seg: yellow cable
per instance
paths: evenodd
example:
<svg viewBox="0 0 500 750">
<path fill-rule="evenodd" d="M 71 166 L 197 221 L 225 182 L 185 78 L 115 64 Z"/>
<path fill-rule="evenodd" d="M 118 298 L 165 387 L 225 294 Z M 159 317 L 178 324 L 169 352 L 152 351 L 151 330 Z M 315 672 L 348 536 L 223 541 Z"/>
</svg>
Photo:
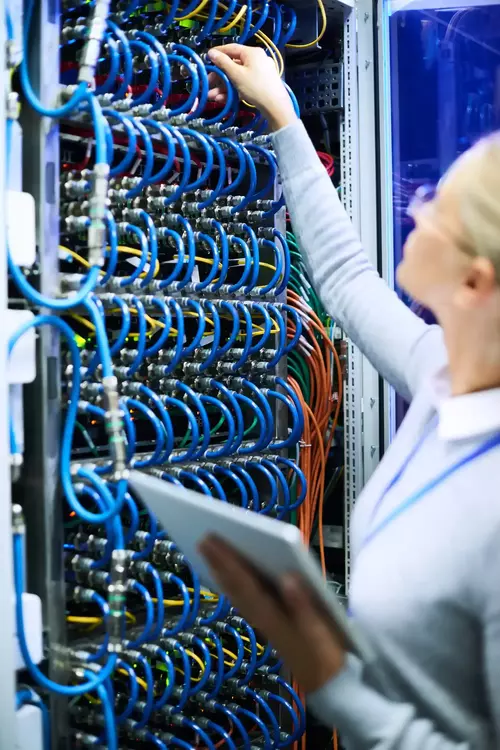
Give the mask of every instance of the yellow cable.
<svg viewBox="0 0 500 750">
<path fill-rule="evenodd" d="M 276 271 L 276 267 L 271 264 L 264 262 L 259 262 L 259 266 L 270 269 L 270 270 L 275 271 Z M 240 265 L 245 265 L 246 261 L 243 259 L 238 259 L 237 264 Z"/>
<path fill-rule="evenodd" d="M 233 652 L 223 647 L 222 652 L 227 656 L 228 656 L 234 660 L 235 664 L 238 658 L 237 655 Z M 207 643 L 213 647 L 215 646 L 214 642 L 210 640 L 207 640 Z M 217 654 L 215 654 L 215 655 L 217 659 Z M 227 662 L 223 662 L 226 663 L 227 665 Z"/>
<path fill-rule="evenodd" d="M 148 690 L 148 685 L 145 680 L 144 680 L 136 675 L 135 678 L 138 684 L 147 692 Z M 121 669 L 117 669 L 118 673 L 122 674 L 127 677 L 129 677 L 129 675 L 127 671 L 123 669 L 119 668 Z"/>
<path fill-rule="evenodd" d="M 317 0 L 317 2 L 321 17 L 322 21 L 322 25 L 321 30 L 316 38 L 312 41 L 308 43 L 300 44 L 286 44 L 286 48 L 302 49 L 306 49 L 311 47 L 317 44 L 321 40 L 324 35 L 326 31 L 327 25 L 327 20 L 325 8 L 322 0 Z"/>
<path fill-rule="evenodd" d="M 284 63 L 283 58 L 280 51 L 271 39 L 262 31 L 258 31 L 256 36 L 264 45 L 270 53 L 276 65 L 278 72 L 279 76 L 282 77 L 284 70 Z"/>
<path fill-rule="evenodd" d="M 87 268 L 92 268 L 91 264 L 82 256 L 78 253 L 63 245 L 59 245 L 59 249 L 69 254 L 74 259 Z M 119 253 L 124 253 L 129 255 L 133 255 L 137 257 L 142 257 L 142 251 L 136 248 L 120 245 L 117 249 Z M 157 276 L 160 270 L 160 264 L 158 260 L 156 260 L 153 277 Z M 146 276 L 147 272 L 143 271 L 138 278 L 143 278 Z M 101 276 L 106 272 L 100 271 Z"/>
<path fill-rule="evenodd" d="M 95 616 L 76 616 L 68 615 L 65 620 L 69 623 L 82 624 L 97 625 L 103 623 L 103 618 Z M 136 623 L 136 617 L 130 612 L 126 611 L 125 614 L 126 618 L 133 623 Z"/>
<path fill-rule="evenodd" d="M 210 598 L 217 600 L 219 599 L 219 596 L 207 589 L 200 589 L 200 594 L 205 597 Z M 194 588 L 188 587 L 187 588 L 188 592 L 190 593 L 194 593 Z"/>
<path fill-rule="evenodd" d="M 226 33 L 232 29 L 239 21 L 243 19 L 246 14 L 247 9 L 248 5 L 243 5 L 238 13 L 228 25 L 218 30 L 218 33 Z"/>
<path fill-rule="evenodd" d="M 91 704 L 99 704 L 102 702 L 97 698 L 96 698 L 90 694 L 88 692 L 85 696 Z"/>
<path fill-rule="evenodd" d="M 95 332 L 95 326 L 89 321 L 85 318 L 75 313 L 71 313 L 71 317 L 89 329 L 93 332 Z"/>
<path fill-rule="evenodd" d="M 200 668 L 202 672 L 202 674 L 205 672 L 206 668 L 206 664 L 197 654 L 192 651 L 188 649 L 185 649 L 186 654 L 196 662 Z"/>
<path fill-rule="evenodd" d="M 136 248 L 131 247 L 122 245 L 119 245 L 117 248 L 118 252 L 136 256 L 137 257 L 142 257 L 142 251 Z M 155 267 L 153 275 L 154 279 L 157 276 L 160 270 L 160 263 L 157 258 L 155 263 Z M 138 278 L 144 278 L 148 271 L 143 271 Z"/>
<path fill-rule="evenodd" d="M 261 644 L 257 642 L 257 649 L 259 653 L 260 654 L 261 654 L 265 651 L 265 647 Z M 246 642 L 251 643 L 250 639 L 247 637 L 240 634 L 241 639 Z M 245 650 L 250 651 L 252 650 L 250 649 L 245 647 Z"/>
<path fill-rule="evenodd" d="M 214 260 L 212 259 L 206 258 L 199 256 L 195 256 L 195 261 L 202 263 L 208 264 L 213 266 L 214 264 Z M 222 268 L 222 264 L 220 262 L 218 265 L 218 270 Z M 178 256 L 174 256 L 172 260 L 178 260 Z"/>
<path fill-rule="evenodd" d="M 228 25 L 218 30 L 221 33 L 226 33 L 230 30 L 239 22 L 243 19 L 246 14 L 247 8 L 248 6 L 244 5 L 240 10 L 237 15 L 232 18 L 228 24 Z M 200 13 L 197 17 L 202 20 L 207 20 L 209 15 L 204 13 Z M 220 6 L 223 10 L 228 8 L 220 3 Z M 216 16 L 216 20 L 220 20 L 222 16 Z"/>
<path fill-rule="evenodd" d="M 91 265 L 84 257 L 67 247 L 59 244 L 59 249 L 69 254 L 71 257 L 79 262 L 87 268 L 91 268 Z M 100 271 L 101 275 L 104 272 Z"/>
<path fill-rule="evenodd" d="M 202 0 L 202 2 L 192 11 L 188 14 L 184 16 L 179 16 L 174 18 L 175 21 L 181 21 L 190 19 L 197 15 L 204 7 L 208 4 L 209 0 Z"/>
</svg>

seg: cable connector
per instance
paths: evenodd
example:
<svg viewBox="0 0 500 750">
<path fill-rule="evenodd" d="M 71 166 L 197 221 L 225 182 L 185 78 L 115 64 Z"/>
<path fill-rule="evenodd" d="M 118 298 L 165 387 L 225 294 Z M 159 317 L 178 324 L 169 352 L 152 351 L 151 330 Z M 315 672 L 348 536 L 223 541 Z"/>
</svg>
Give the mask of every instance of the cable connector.
<svg viewBox="0 0 500 750">
<path fill-rule="evenodd" d="M 95 165 L 92 175 L 92 182 L 91 193 L 89 201 L 89 208 L 90 224 L 88 230 L 88 245 L 89 253 L 88 257 L 89 263 L 93 266 L 102 266 L 104 261 L 104 249 L 106 241 L 106 230 L 105 219 L 108 201 L 108 196 L 109 174 L 110 169 L 108 164 L 100 163 Z"/>
<path fill-rule="evenodd" d="M 105 420 L 105 427 L 109 442 L 109 446 L 114 470 L 114 480 L 118 481 L 127 477 L 126 462 L 126 441 L 123 426 L 122 414 L 119 402 L 118 393 L 118 379 L 114 376 L 105 376 L 102 381 L 104 402 L 106 411 Z"/>
<path fill-rule="evenodd" d="M 97 65 L 99 59 L 110 7 L 110 0 L 96 0 L 91 18 L 86 43 L 81 58 L 78 76 L 78 83 L 85 82 L 90 86 L 93 82 Z"/>
<path fill-rule="evenodd" d="M 21 473 L 21 469 L 23 465 L 23 455 L 19 453 L 10 454 L 10 466 L 11 482 L 14 483 L 20 480 Z"/>
<path fill-rule="evenodd" d="M 110 570 L 110 583 L 108 587 L 109 622 L 108 626 L 109 640 L 109 651 L 115 653 L 120 653 L 124 650 L 125 622 L 125 613 L 127 574 L 127 554 L 125 550 L 114 550 L 112 554 Z"/>
<path fill-rule="evenodd" d="M 26 533 L 26 529 L 23 510 L 21 505 L 17 504 L 13 504 L 11 512 L 12 516 L 12 529 L 13 533 L 19 535 L 23 535 Z"/>
</svg>

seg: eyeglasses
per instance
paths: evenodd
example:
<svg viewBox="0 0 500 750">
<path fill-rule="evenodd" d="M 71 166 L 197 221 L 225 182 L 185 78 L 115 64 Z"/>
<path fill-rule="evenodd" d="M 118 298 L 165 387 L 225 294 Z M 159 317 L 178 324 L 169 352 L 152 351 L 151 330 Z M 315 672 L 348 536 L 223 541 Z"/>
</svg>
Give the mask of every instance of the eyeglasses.
<svg viewBox="0 0 500 750">
<path fill-rule="evenodd" d="M 435 198 L 437 191 L 437 186 L 433 185 L 421 185 L 415 192 L 411 198 L 407 209 L 407 213 L 413 220 L 423 206 L 430 203 Z"/>
<path fill-rule="evenodd" d="M 408 216 L 414 221 L 418 215 L 422 215 L 422 209 L 429 205 L 435 199 L 439 185 L 423 185 L 418 188 L 410 199 L 407 211 Z M 476 251 L 472 246 L 461 238 L 457 236 L 455 232 L 441 223 L 440 217 L 432 212 L 427 211 L 427 216 L 434 230 L 439 233 L 442 237 L 450 241 L 460 250 L 469 256 L 476 256 Z"/>
</svg>

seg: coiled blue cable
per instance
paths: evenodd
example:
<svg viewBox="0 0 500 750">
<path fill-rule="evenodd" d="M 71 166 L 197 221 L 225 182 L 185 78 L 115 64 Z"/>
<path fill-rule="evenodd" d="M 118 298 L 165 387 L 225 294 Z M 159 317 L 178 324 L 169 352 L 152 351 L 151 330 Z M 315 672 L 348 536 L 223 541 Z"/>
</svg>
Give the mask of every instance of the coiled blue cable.
<svg viewBox="0 0 500 750">
<path fill-rule="evenodd" d="M 142 653 L 133 651 L 133 659 L 141 666 L 147 687 L 146 694 L 146 700 L 144 704 L 142 717 L 135 723 L 135 728 L 138 729 L 145 727 L 149 720 L 153 709 L 154 695 L 154 679 L 152 670 L 149 662 Z"/>
<path fill-rule="evenodd" d="M 216 450 L 211 449 L 205 452 L 205 457 L 211 460 L 224 456 L 230 455 L 232 446 L 236 435 L 236 426 L 235 421 L 230 411 L 224 403 L 213 397 L 205 394 L 201 394 L 200 397 L 203 403 L 209 404 L 215 408 L 219 409 L 224 418 L 228 431 L 228 435 L 224 445 Z M 222 491 L 223 496 L 226 494 Z"/>
<path fill-rule="evenodd" d="M 118 744 L 114 710 L 114 706 L 111 701 L 109 693 L 104 684 L 100 684 L 95 688 L 100 701 L 102 710 L 104 717 L 104 723 L 106 739 L 106 747 L 110 750 L 118 750 Z M 87 677 L 93 677 L 93 673 L 86 670 L 84 675 Z"/>
<path fill-rule="evenodd" d="M 109 55 L 110 61 L 109 69 L 105 82 L 95 88 L 95 95 L 102 95 L 110 92 L 115 84 L 120 68 L 120 56 L 117 41 L 112 38 L 110 34 L 105 34 L 105 41 Z"/>
<path fill-rule="evenodd" d="M 259 436 L 254 443 L 246 446 L 240 446 L 237 451 L 237 455 L 248 455 L 252 453 L 260 451 L 267 447 L 268 443 L 267 437 L 268 431 L 264 414 L 257 404 L 256 404 L 249 398 L 243 394 L 239 393 L 235 393 L 235 398 L 240 401 L 252 411 L 257 419 L 260 432 Z"/>
<path fill-rule="evenodd" d="M 144 359 L 146 349 L 147 337 L 147 330 L 146 315 L 143 303 L 138 297 L 132 295 L 131 300 L 135 308 L 138 322 L 138 332 L 136 356 L 128 368 L 127 377 L 132 377 L 139 369 Z"/>
<path fill-rule="evenodd" d="M 122 713 L 114 715 L 117 726 L 119 726 L 125 722 L 131 715 L 134 711 L 135 705 L 139 697 L 139 687 L 136 674 L 133 668 L 125 661 L 119 659 L 117 662 L 117 668 L 126 672 L 129 679 L 129 694 L 128 701 Z"/>
<path fill-rule="evenodd" d="M 159 109 L 165 105 L 171 90 L 171 72 L 167 54 L 163 45 L 149 32 L 135 30 L 134 35 L 135 39 L 141 39 L 153 48 L 158 56 L 163 76 L 162 88 L 162 92 L 157 101 L 152 107 L 152 111 Z"/>
<path fill-rule="evenodd" d="M 53 118 L 61 118 L 67 116 L 76 109 L 85 98 L 92 95 L 89 91 L 86 82 L 79 83 L 76 90 L 69 101 L 61 107 L 54 109 L 45 108 L 37 98 L 30 81 L 29 76 L 29 67 L 28 54 L 22 56 L 20 67 L 20 72 L 21 82 L 24 94 L 30 106 L 40 115 Z M 30 49 L 29 38 L 35 0 L 27 0 L 24 18 L 23 43 L 23 49 L 27 51 Z M 7 13 L 7 30 L 9 41 L 12 41 L 14 32 L 12 22 L 9 15 Z"/>
<path fill-rule="evenodd" d="M 133 57 L 129 42 L 124 32 L 112 21 L 108 19 L 107 22 L 107 26 L 118 40 L 121 46 L 121 50 L 123 55 L 123 79 L 113 97 L 113 101 L 122 100 L 125 96 L 127 91 L 133 80 Z"/>
<path fill-rule="evenodd" d="M 17 635 L 22 657 L 25 664 L 33 679 L 45 689 L 67 696 L 76 696 L 94 690 L 105 682 L 115 669 L 117 657 L 112 653 L 106 663 L 97 674 L 93 674 L 86 682 L 76 685 L 61 685 L 48 678 L 44 674 L 31 659 L 26 639 L 24 624 L 24 616 L 22 594 L 23 568 L 24 570 L 22 535 L 14 532 L 13 536 L 14 550 L 14 581 L 16 598 L 15 607 Z"/>
<path fill-rule="evenodd" d="M 197 117 L 205 108 L 208 99 L 209 85 L 208 76 L 205 64 L 199 55 L 193 49 L 186 45 L 181 43 L 172 43 L 168 45 L 168 52 L 170 57 L 175 57 L 178 55 L 172 55 L 170 50 L 173 50 L 192 62 L 186 64 L 188 69 L 194 66 L 198 73 L 199 79 L 199 89 L 195 98 L 199 99 L 195 109 L 191 111 L 194 101 L 189 107 L 184 110 L 190 113 L 187 118 L 188 120 Z M 194 81 L 193 88 L 195 88 Z"/>
<path fill-rule="evenodd" d="M 154 625 L 154 607 L 151 595 L 145 586 L 135 579 L 129 579 L 129 584 L 130 590 L 142 598 L 142 601 L 145 608 L 146 616 L 142 631 L 139 636 L 134 639 L 127 642 L 127 648 L 136 648 L 150 640 L 150 636 Z"/>
<path fill-rule="evenodd" d="M 179 478 L 183 481 L 184 487 L 186 482 L 194 484 L 197 491 L 206 496 L 212 497 L 212 492 L 208 484 L 195 473 L 186 469 L 182 469 L 179 474 Z"/>
<path fill-rule="evenodd" d="M 272 320 L 267 309 L 262 305 L 253 301 L 251 304 L 251 309 L 257 311 L 264 319 L 264 332 L 259 337 L 256 344 L 252 344 L 249 353 L 250 356 L 254 355 L 260 351 L 266 344 L 271 333 L 272 327 Z"/>
<path fill-rule="evenodd" d="M 219 474 L 228 478 L 235 484 L 239 491 L 241 499 L 241 508 L 248 508 L 248 493 L 244 484 L 240 478 L 230 469 L 224 466 L 215 465 L 213 468 L 213 471 Z"/>
<path fill-rule="evenodd" d="M 193 354 L 200 344 L 206 329 L 206 317 L 202 303 L 201 303 L 194 299 L 186 298 L 183 302 L 183 306 L 194 311 L 198 318 L 198 326 L 197 331 L 189 345 L 183 348 L 182 353 L 182 358 L 186 358 Z"/>
<path fill-rule="evenodd" d="M 161 461 L 164 462 L 168 459 L 173 449 L 174 443 L 174 435 L 172 422 L 168 412 L 164 407 L 164 404 L 159 396 L 150 388 L 142 383 L 136 386 L 138 392 L 143 394 L 146 398 L 150 399 L 151 403 L 154 405 L 158 412 L 166 434 L 166 445 L 165 452 L 162 457 Z"/>
<path fill-rule="evenodd" d="M 190 408 L 180 400 L 176 398 L 162 395 L 161 399 L 165 406 L 170 406 L 181 410 L 187 419 L 191 434 L 191 443 L 189 447 L 186 447 L 185 451 L 178 455 L 174 455 L 170 456 L 170 461 L 173 465 L 186 461 L 193 460 L 198 451 L 198 444 L 200 439 L 200 435 L 197 420 Z"/>
<path fill-rule="evenodd" d="M 168 128 L 163 124 L 150 119 L 144 119 L 143 124 L 149 128 L 158 132 L 166 145 L 167 149 L 167 154 L 164 163 L 149 179 L 149 184 L 153 185 L 163 182 L 169 174 L 175 161 L 175 140 Z"/>
<path fill-rule="evenodd" d="M 124 498 L 130 517 L 130 525 L 124 537 L 124 546 L 127 547 L 133 539 L 139 527 L 140 520 L 137 505 L 131 495 L 127 491 Z"/>
<path fill-rule="evenodd" d="M 233 141 L 226 137 L 217 136 L 217 141 L 222 144 L 230 151 L 232 150 L 235 154 L 238 160 L 238 173 L 231 182 L 221 189 L 219 197 L 234 193 L 244 179 L 247 169 L 247 161 L 244 153 L 239 143 Z"/>
<path fill-rule="evenodd" d="M 243 742 L 242 747 L 246 750 L 250 750 L 251 746 L 249 734 L 234 712 L 226 706 L 218 702 L 214 704 L 214 708 L 221 713 L 225 715 L 231 725 L 235 727 L 241 736 Z"/>
<path fill-rule="evenodd" d="M 150 45 L 135 38 L 129 41 L 131 49 L 136 49 L 144 53 L 148 59 L 150 67 L 150 74 L 149 81 L 143 93 L 136 97 L 133 95 L 133 103 L 135 107 L 149 102 L 158 85 L 160 68 L 159 63 L 159 55 Z"/>
<path fill-rule="evenodd" d="M 167 650 L 172 650 L 175 656 L 180 656 L 182 663 L 182 668 L 184 672 L 183 684 L 180 692 L 178 696 L 178 701 L 177 705 L 171 708 L 172 713 L 178 713 L 185 707 L 189 699 L 191 692 L 190 686 L 191 682 L 191 666 L 189 658 L 183 646 L 178 639 L 169 638 L 162 642 Z"/>
<path fill-rule="evenodd" d="M 156 647 L 156 655 L 165 666 L 167 678 L 164 690 L 155 700 L 153 704 L 153 709 L 157 710 L 163 707 L 171 697 L 175 683 L 175 673 L 173 661 L 167 653 L 161 647 Z"/>
<path fill-rule="evenodd" d="M 128 398 L 124 401 L 130 409 L 134 409 L 142 414 L 152 425 L 155 433 L 154 450 L 150 457 L 144 458 L 140 458 L 134 459 L 133 464 L 134 468 L 144 468 L 159 463 L 164 445 L 164 431 L 161 422 L 151 409 L 140 401 L 132 398 Z"/>
<path fill-rule="evenodd" d="M 147 129 L 139 118 L 134 118 L 133 121 L 134 126 L 138 133 L 143 145 L 144 155 L 142 176 L 138 180 L 136 185 L 127 191 L 127 199 L 130 200 L 137 197 L 147 186 L 150 182 L 153 173 L 154 161 L 154 152 L 151 138 Z"/>
<path fill-rule="evenodd" d="M 180 615 L 178 619 L 172 628 L 162 628 L 162 637 L 172 637 L 186 628 L 186 624 L 189 620 L 190 610 L 190 601 L 189 592 L 185 584 L 182 579 L 171 573 L 167 573 L 167 579 L 169 583 L 175 585 L 179 590 L 180 595 L 182 599 L 182 607 Z"/>
<path fill-rule="evenodd" d="M 184 264 L 185 256 L 185 252 L 184 243 L 180 234 L 171 229 L 165 228 L 160 228 L 158 231 L 158 236 L 164 240 L 171 238 L 175 243 L 177 254 L 177 260 L 171 273 L 165 278 L 158 282 L 158 289 L 162 290 L 169 286 L 172 282 L 176 281 Z M 193 266 L 195 261 L 193 253 Z"/>
<path fill-rule="evenodd" d="M 149 259 L 149 249 L 148 240 L 142 229 L 134 224 L 126 223 L 123 227 L 122 231 L 132 234 L 140 246 L 141 254 L 140 261 L 131 275 L 126 277 L 121 277 L 119 283 L 120 287 L 125 287 L 132 284 L 142 274 Z M 154 272 L 154 264 L 152 267 Z"/>
<path fill-rule="evenodd" d="M 297 464 L 289 459 L 279 456 L 274 460 L 284 465 L 295 473 L 296 481 L 300 482 L 301 487 L 300 494 L 298 491 L 295 503 L 291 504 L 288 509 L 290 511 L 295 510 L 304 502 L 307 491 L 307 482 L 304 473 Z"/>
<path fill-rule="evenodd" d="M 250 490 L 251 500 L 251 508 L 257 511 L 260 506 L 260 498 L 258 489 L 253 479 L 250 475 L 248 471 L 238 464 L 232 463 L 230 467 L 232 471 L 243 479 Z"/>
<path fill-rule="evenodd" d="M 291 704 L 279 695 L 266 691 L 268 700 L 275 701 L 280 707 L 286 711 L 292 722 L 293 730 L 292 732 L 285 741 L 282 740 L 278 745 L 278 747 L 287 747 L 299 739 L 302 733 L 301 730 L 301 724 Z"/>
<path fill-rule="evenodd" d="M 205 85 L 203 78 L 200 83 L 200 73 L 202 69 L 188 60 L 189 55 L 187 57 L 176 54 L 168 53 L 169 62 L 174 61 L 188 72 L 191 77 L 191 89 L 187 98 L 180 106 L 174 108 L 170 108 L 170 115 L 175 116 L 186 113 L 190 113 L 200 93 L 200 85 L 203 89 Z M 208 78 L 207 83 L 208 86 Z"/>
<path fill-rule="evenodd" d="M 163 328 L 153 344 L 145 349 L 144 353 L 144 357 L 150 357 L 158 353 L 159 350 L 163 347 L 169 336 L 172 325 L 172 316 L 168 306 L 164 299 L 153 297 L 151 300 L 151 304 L 159 310 L 162 316 L 161 322 L 163 323 Z"/>
<path fill-rule="evenodd" d="M 275 476 L 278 487 L 281 488 L 281 493 L 283 500 L 283 506 L 278 505 L 273 509 L 277 511 L 277 517 L 282 520 L 289 511 L 291 503 L 290 493 L 290 489 L 285 477 L 278 467 L 272 462 L 266 459 L 261 459 L 262 466 L 266 468 Z"/>
<path fill-rule="evenodd" d="M 227 311 L 232 321 L 232 326 L 231 331 L 224 344 L 218 348 L 216 355 L 216 359 L 221 359 L 230 349 L 236 341 L 240 330 L 240 321 L 236 307 L 233 304 L 226 300 L 222 300 L 218 301 L 214 301 L 214 305 L 221 311 Z"/>
</svg>

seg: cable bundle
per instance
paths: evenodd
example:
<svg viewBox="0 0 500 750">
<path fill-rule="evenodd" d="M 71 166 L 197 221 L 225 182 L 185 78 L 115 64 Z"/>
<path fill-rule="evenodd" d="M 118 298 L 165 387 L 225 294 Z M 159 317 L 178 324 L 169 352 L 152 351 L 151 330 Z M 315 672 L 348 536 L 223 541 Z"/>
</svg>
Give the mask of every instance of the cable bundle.
<svg viewBox="0 0 500 750">
<path fill-rule="evenodd" d="M 323 329 L 311 309 L 288 286 L 296 274 L 288 239 L 274 226 L 285 201 L 274 194 L 278 168 L 261 117 L 241 103 L 225 75 L 205 60 L 204 51 L 226 34 L 263 43 L 277 63 L 296 26 L 294 12 L 271 1 L 257 7 L 205 0 L 182 4 L 177 0 L 160 12 L 140 2 L 66 3 L 61 42 L 64 105 L 44 109 L 31 88 L 26 59 L 19 71 L 26 104 L 44 116 L 61 119 L 60 138 L 66 155 L 61 176 L 61 243 L 59 249 L 62 296 L 53 299 L 41 294 L 9 255 L 10 278 L 34 309 L 47 308 L 12 337 L 10 351 L 29 327 L 49 326 L 60 333 L 64 351 L 63 394 L 65 413 L 59 475 L 67 503 L 65 550 L 71 673 L 67 684 L 54 683 L 30 658 L 24 632 L 22 604 L 24 526 L 19 506 L 14 511 L 16 610 L 21 651 L 32 678 L 43 692 L 67 695 L 75 744 L 79 746 L 138 747 L 286 747 L 298 741 L 305 729 L 304 708 L 294 689 L 279 676 L 280 660 L 224 600 L 202 589 L 189 563 L 127 488 L 127 468 L 133 467 L 223 501 L 288 520 L 297 516 L 307 538 L 321 494 L 324 464 L 338 414 L 328 395 L 335 348 L 317 340 Z M 314 377 L 305 396 L 295 377 L 281 378 L 281 361 L 297 348 Z M 226 86 L 227 102 L 213 107 L 208 101 L 208 76 L 216 73 Z M 23 461 L 13 424 L 11 431 L 12 464 L 18 469 Z M 25 17 L 25 50 L 34 6 L 30 0 Z M 289 733 L 281 731 L 281 716 L 288 716 Z M 261 30 L 271 20 L 271 36 Z M 301 438 L 306 442 L 294 461 Z M 276 416 L 284 413 L 285 430 Z"/>
<path fill-rule="evenodd" d="M 303 324 L 301 337 L 298 347 L 290 353 L 288 361 L 288 381 L 300 401 L 304 416 L 304 432 L 300 442 L 298 463 L 304 474 L 307 491 L 304 501 L 299 509 L 297 520 L 307 543 L 311 545 L 313 529 L 317 527 L 320 558 L 323 574 L 327 575 L 323 534 L 323 507 L 330 490 L 340 478 L 341 468 L 337 467 L 330 483 L 326 488 L 327 467 L 339 420 L 342 401 L 343 376 L 339 355 L 335 346 L 335 323 L 326 314 L 309 281 L 299 247 L 292 232 L 287 232 L 287 240 L 290 244 L 293 263 L 287 297 L 288 304 L 300 315 Z M 337 748 L 337 736 L 334 732 L 333 747 Z M 306 747 L 305 733 L 302 738 L 302 750 Z M 289 337 L 293 337 L 293 330 L 289 324 Z M 332 394 L 332 382 L 338 390 Z M 305 702 L 305 696 L 301 693 L 300 698 Z"/>
</svg>

